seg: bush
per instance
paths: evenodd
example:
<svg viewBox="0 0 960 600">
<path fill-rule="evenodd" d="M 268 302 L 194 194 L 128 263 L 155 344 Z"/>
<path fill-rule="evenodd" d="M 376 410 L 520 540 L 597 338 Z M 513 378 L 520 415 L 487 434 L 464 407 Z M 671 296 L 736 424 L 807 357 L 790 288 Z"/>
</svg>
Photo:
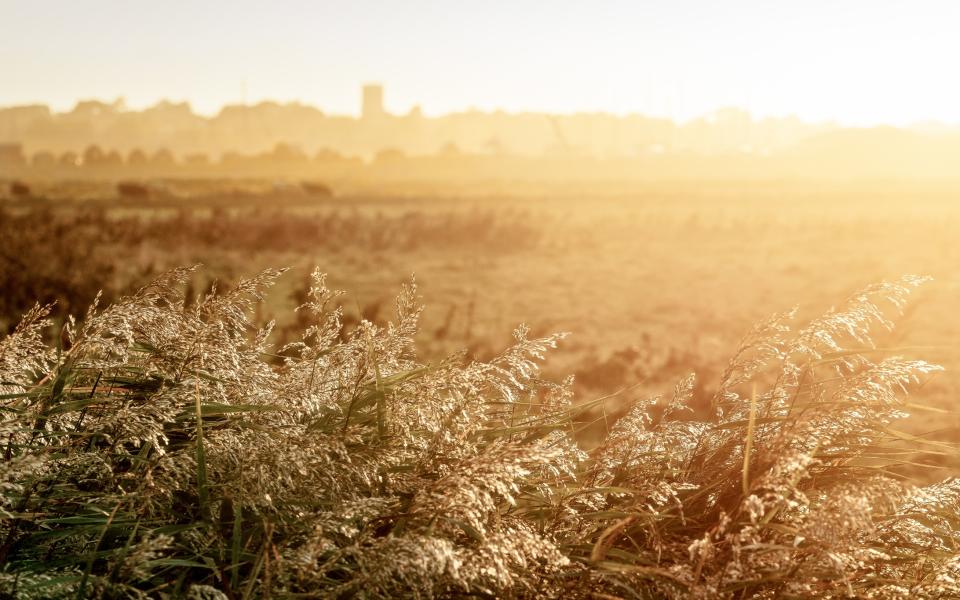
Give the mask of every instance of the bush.
<svg viewBox="0 0 960 600">
<path fill-rule="evenodd" d="M 190 271 L 181 269 L 102 310 L 95 308 L 65 328 L 66 351 L 42 343 L 48 308 L 35 307 L 0 345 L 3 459 L 0 469 L 0 587 L 6 595 L 29 597 L 228 597 L 276 596 L 343 597 L 806 597 L 937 598 L 960 595 L 958 543 L 960 484 L 952 480 L 920 489 L 893 477 L 895 421 L 907 416 L 900 396 L 906 386 L 938 370 L 925 362 L 892 357 L 870 347 L 869 328 L 890 325 L 884 303 L 899 309 L 918 278 L 876 285 L 792 334 L 789 314 L 775 316 L 749 334 L 721 378 L 708 422 L 685 416 L 695 380 L 687 376 L 664 398 L 637 400 L 595 451 L 586 454 L 573 440 L 582 415 L 602 402 L 572 403 L 570 381 L 542 381 L 537 364 L 562 336 L 531 340 L 520 327 L 514 345 L 490 361 L 466 363 L 456 356 L 433 366 L 418 363 L 412 341 L 420 311 L 413 285 L 403 288 L 394 323 L 381 327 L 364 321 L 343 339 L 335 296 L 318 272 L 302 310 L 311 317 L 301 340 L 273 352 L 268 345 L 270 330 L 251 331 L 247 315 L 279 272 L 269 271 L 192 305 L 182 295 Z"/>
<path fill-rule="evenodd" d="M 19 181 L 15 181 L 10 184 L 10 191 L 11 195 L 17 198 L 27 198 L 31 196 L 31 191 L 30 187 L 26 183 Z"/>
<path fill-rule="evenodd" d="M 300 183 L 303 191 L 312 196 L 320 198 L 329 198 L 334 195 L 332 189 L 325 183 L 314 181 L 304 181 Z"/>
<path fill-rule="evenodd" d="M 120 198 L 138 200 L 149 200 L 151 193 L 149 187 L 141 183 L 132 181 L 123 181 L 116 184 L 117 192 Z"/>
</svg>

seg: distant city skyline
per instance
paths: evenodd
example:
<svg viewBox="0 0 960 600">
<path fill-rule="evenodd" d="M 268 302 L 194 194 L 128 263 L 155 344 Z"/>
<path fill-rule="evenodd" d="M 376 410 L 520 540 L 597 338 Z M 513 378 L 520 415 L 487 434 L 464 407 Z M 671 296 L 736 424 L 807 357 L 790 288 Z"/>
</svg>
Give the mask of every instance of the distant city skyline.
<svg viewBox="0 0 960 600">
<path fill-rule="evenodd" d="M 385 150 L 424 155 L 437 152 L 462 151 L 493 155 L 517 153 L 530 156 L 545 154 L 615 156 L 690 151 L 713 153 L 768 152 L 788 146 L 834 127 L 829 124 L 806 123 L 797 118 L 755 120 L 745 111 L 731 107 L 685 124 L 639 114 L 622 116 L 605 113 L 555 114 L 531 112 L 475 111 L 428 116 L 415 109 L 401 114 L 391 114 L 384 105 L 385 91 L 382 85 L 370 84 L 362 86 L 359 116 L 331 114 L 311 105 L 269 102 L 226 106 L 214 116 L 199 115 L 188 104 L 165 101 L 143 110 L 129 109 L 123 101 L 83 100 L 67 111 L 56 111 L 45 105 L 0 106 L 0 142 L 20 144 L 29 151 L 77 151 L 94 144 L 127 151 L 142 147 L 153 150 L 171 149 L 178 153 L 250 151 L 260 152 L 288 144 L 308 153 L 330 150 L 368 157 Z"/>
<path fill-rule="evenodd" d="M 620 116 L 607 113 L 554 114 L 531 112 L 463 112 L 429 117 L 416 110 L 392 115 L 384 107 L 385 89 L 370 83 L 361 88 L 360 116 L 330 114 L 310 105 L 272 102 L 226 106 L 214 116 L 198 115 L 186 103 L 162 102 L 144 110 L 128 109 L 122 102 L 80 101 L 70 111 L 56 112 L 44 105 L 0 107 L 0 176 L 32 169 L 30 175 L 101 176 L 128 168 L 141 175 L 149 173 L 185 176 L 294 176 L 364 177 L 377 173 L 410 181 L 556 178 L 555 166 L 567 176 L 614 180 L 687 176 L 762 177 L 905 177 L 933 179 L 956 176 L 960 145 L 960 126 L 889 127 L 846 127 L 830 123 L 809 123 L 795 117 L 754 119 L 745 111 L 730 107 L 686 123 L 639 115 Z"/>
<path fill-rule="evenodd" d="M 740 106 L 758 117 L 795 115 L 809 122 L 835 121 L 843 125 L 908 124 L 926 121 L 960 123 L 960 85 L 952 75 L 952 57 L 960 56 L 960 4 L 944 0 L 775 3 L 752 0 L 713 3 L 691 0 L 664 2 L 624 1 L 487 2 L 409 0 L 400 4 L 361 0 L 352 3 L 232 0 L 147 2 L 39 0 L 35 2 L 0 0 L 5 30 L 0 42 L 4 80 L 0 88 L 0 106 L 44 103 L 61 112 L 79 100 L 124 97 L 131 108 L 142 109 L 164 98 L 189 102 L 198 114 L 213 115 L 224 105 L 267 101 L 308 103 L 332 114 L 358 115 L 360 84 L 377 81 L 386 87 L 385 109 L 402 115 L 415 105 L 431 116 L 471 110 L 568 114 L 581 112 L 638 113 L 683 121 L 725 106 Z"/>
<path fill-rule="evenodd" d="M 683 125 L 733 111 L 744 114 L 757 121 L 768 120 L 794 119 L 809 124 L 828 124 L 840 126 L 845 125 L 833 119 L 817 121 L 803 118 L 796 114 L 770 115 L 756 115 L 745 106 L 731 105 L 718 106 L 702 113 L 692 114 L 687 119 L 680 119 L 665 115 L 657 115 L 640 110 L 619 113 L 615 111 L 597 110 L 581 110 L 565 112 L 553 112 L 546 110 L 526 109 L 510 110 L 502 108 L 486 108 L 474 106 L 443 112 L 425 113 L 421 104 L 395 108 L 388 104 L 390 89 L 381 82 L 367 81 L 356 86 L 355 107 L 340 111 L 329 110 L 325 105 L 295 99 L 286 101 L 270 98 L 262 98 L 255 100 L 244 99 L 228 102 L 209 111 L 200 110 L 194 103 L 186 99 L 164 97 L 143 105 L 132 105 L 124 95 L 113 97 L 83 97 L 62 106 L 42 101 L 0 104 L 0 111 L 43 106 L 52 115 L 68 115 L 78 110 L 86 111 L 90 105 L 103 105 L 113 111 L 139 113 L 165 106 L 186 106 L 193 115 L 207 119 L 216 117 L 225 111 L 243 107 L 252 108 L 273 105 L 284 107 L 301 107 L 318 111 L 328 117 L 337 118 L 367 119 L 373 117 L 406 117 L 414 115 L 433 119 L 472 113 L 518 115 L 528 114 L 563 117 L 586 116 L 594 115 L 615 118 L 638 117 L 669 121 Z"/>
</svg>

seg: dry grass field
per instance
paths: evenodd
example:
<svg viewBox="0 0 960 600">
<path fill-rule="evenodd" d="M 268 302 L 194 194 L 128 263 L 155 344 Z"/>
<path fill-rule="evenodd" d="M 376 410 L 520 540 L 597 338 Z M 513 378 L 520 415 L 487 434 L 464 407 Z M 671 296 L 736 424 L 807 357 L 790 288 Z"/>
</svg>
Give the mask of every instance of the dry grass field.
<svg viewBox="0 0 960 600">
<path fill-rule="evenodd" d="M 960 594 L 956 543 L 959 469 L 960 307 L 960 210 L 952 187 L 942 185 L 754 183 L 662 184 L 585 196 L 571 189 L 516 196 L 366 196 L 314 199 L 274 191 L 237 197 L 220 193 L 122 203 L 94 185 L 78 199 L 62 188 L 53 199 L 6 200 L 0 208 L 0 322 L 11 335 L 0 342 L 0 396 L 3 400 L 0 541 L 0 591 L 18 597 L 176 598 L 337 597 L 945 598 Z M 103 289 L 100 312 L 85 309 Z M 273 319 L 277 325 L 269 336 L 256 333 Z M 36 299 L 58 305 L 30 311 Z"/>
<path fill-rule="evenodd" d="M 934 407 L 952 411 L 960 384 L 960 324 L 953 315 L 960 302 L 960 212 L 956 187 L 928 183 L 680 182 L 602 191 L 592 197 L 577 190 L 542 190 L 522 196 L 400 197 L 377 195 L 315 200 L 252 184 L 241 198 L 223 195 L 206 183 L 197 195 L 135 203 L 111 198 L 112 187 L 89 185 L 81 189 L 63 185 L 44 190 L 52 201 L 7 203 L 2 227 L 8 228 L 3 268 L 8 290 L 25 272 L 14 261 L 32 264 L 33 278 L 23 298 L 24 306 L 42 295 L 44 285 L 80 290 L 78 312 L 99 288 L 117 295 L 176 265 L 204 264 L 203 274 L 193 285 L 196 294 L 216 278 L 221 288 L 267 267 L 290 267 L 256 312 L 260 320 L 280 319 L 280 340 L 314 266 L 328 273 L 332 287 L 349 292 L 341 299 L 348 319 L 387 320 L 392 295 L 414 274 L 427 309 L 418 336 L 429 361 L 461 349 L 483 358 L 510 341 L 515 326 L 527 323 L 535 333 L 571 332 L 545 367 L 550 375 L 576 374 L 578 391 L 587 398 L 632 387 L 631 395 L 658 392 L 689 371 L 699 374 L 698 396 L 712 395 L 728 355 L 754 323 L 796 305 L 801 320 L 824 311 L 867 284 L 911 274 L 933 276 L 911 304 L 895 334 L 881 343 L 948 366 L 920 395 Z M 917 430 L 944 429 L 936 436 L 960 440 L 960 417 L 938 413 L 934 420 L 918 416 Z M 16 249 L 10 241 L 14 231 L 25 239 Z M 41 243 L 51 226 L 63 231 Z M 35 275 L 49 270 L 48 283 Z M 12 324 L 13 310 L 0 317 Z"/>
</svg>

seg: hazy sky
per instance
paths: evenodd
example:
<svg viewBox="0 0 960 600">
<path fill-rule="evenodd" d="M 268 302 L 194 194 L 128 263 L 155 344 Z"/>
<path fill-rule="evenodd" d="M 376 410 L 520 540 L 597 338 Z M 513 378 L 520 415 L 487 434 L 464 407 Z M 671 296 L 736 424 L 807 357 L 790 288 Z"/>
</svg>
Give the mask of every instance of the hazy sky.
<svg viewBox="0 0 960 600">
<path fill-rule="evenodd" d="M 796 114 L 811 120 L 835 119 L 853 124 L 902 123 L 933 119 L 960 123 L 960 1 L 879 0 L 593 1 L 340 0 L 254 2 L 245 0 L 0 0 L 0 105 L 42 101 L 63 110 L 80 98 L 126 98 L 129 107 L 146 107 L 161 98 L 190 101 L 198 112 L 213 113 L 226 103 L 266 99 L 312 103 L 329 112 L 358 113 L 360 84 L 371 80 L 385 84 L 387 109 L 403 113 L 416 103 L 429 115 L 470 108 L 567 112 L 583 111 L 640 112 L 686 118 L 728 105 L 743 106 L 760 115 Z"/>
</svg>

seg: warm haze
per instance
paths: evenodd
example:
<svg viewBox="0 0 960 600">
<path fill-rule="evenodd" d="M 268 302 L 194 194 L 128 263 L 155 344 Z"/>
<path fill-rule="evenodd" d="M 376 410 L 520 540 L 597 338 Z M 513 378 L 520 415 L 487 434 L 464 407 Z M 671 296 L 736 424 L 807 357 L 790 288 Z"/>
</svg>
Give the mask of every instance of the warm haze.
<svg viewBox="0 0 960 600">
<path fill-rule="evenodd" d="M 0 598 L 215 600 L 286 598 L 478 600 L 944 600 L 960 598 L 960 91 L 953 63 L 960 54 L 960 4 L 952 2 L 568 2 L 7 1 L 0 2 Z"/>
</svg>

